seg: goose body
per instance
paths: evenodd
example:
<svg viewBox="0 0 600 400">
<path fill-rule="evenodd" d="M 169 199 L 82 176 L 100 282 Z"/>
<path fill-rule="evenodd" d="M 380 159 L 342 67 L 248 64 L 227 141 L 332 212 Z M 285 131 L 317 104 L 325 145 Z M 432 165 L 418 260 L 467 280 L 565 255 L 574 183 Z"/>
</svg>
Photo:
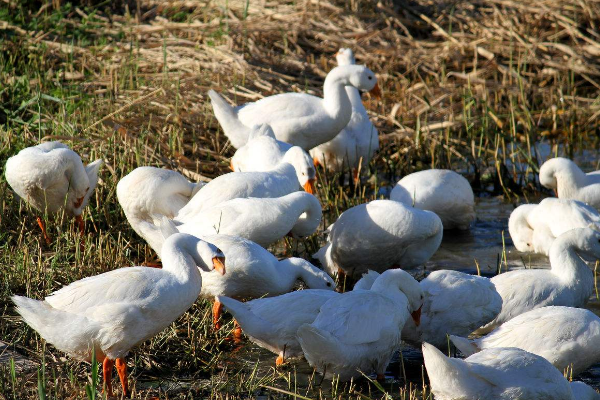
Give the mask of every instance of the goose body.
<svg viewBox="0 0 600 400">
<path fill-rule="evenodd" d="M 340 269 L 345 273 L 358 278 L 369 269 L 379 272 L 395 267 L 408 268 L 417 266 L 427 261 L 439 247 L 443 233 L 442 222 L 433 212 L 416 209 L 395 201 L 385 200 L 376 200 L 369 203 L 356 206 L 344 211 L 330 229 L 328 241 L 313 257 L 318 258 L 322 264 L 332 275 Z"/>
<path fill-rule="evenodd" d="M 572 382 L 570 384 L 574 400 L 600 400 L 600 394 L 588 385 L 580 381 Z"/>
<path fill-rule="evenodd" d="M 418 321 L 422 299 L 422 294 L 418 282 L 402 269 L 385 271 L 375 282 L 370 290 L 355 290 L 334 297 L 322 305 L 314 322 L 301 325 L 296 333 L 307 362 L 328 378 L 338 375 L 341 382 L 361 375 L 361 371 L 366 374 L 374 372 L 381 376 L 389 363 L 394 351 L 399 348 L 401 340 L 400 332 L 405 322 L 412 315 Z"/>
<path fill-rule="evenodd" d="M 502 309 L 499 315 L 491 322 L 479 330 L 478 333 L 485 333 L 521 314 L 536 308 L 551 306 L 584 307 L 594 290 L 594 274 L 584 261 L 580 257 L 600 258 L 600 232 L 587 228 L 577 228 L 564 233 L 555 240 L 550 249 L 550 270 L 544 269 L 535 269 L 514 270 L 498 275 L 491 279 L 503 300 Z"/>
<path fill-rule="evenodd" d="M 250 197 L 265 198 L 273 198 L 280 197 L 299 190 L 299 184 L 294 163 L 302 159 L 303 150 L 296 146 L 287 151 L 283 158 L 276 168 L 266 172 L 234 172 L 222 175 L 214 179 L 201 189 L 176 215 L 175 219 L 181 222 L 192 219 L 201 211 L 206 210 L 226 201 L 236 198 L 246 198 Z"/>
<path fill-rule="evenodd" d="M 404 326 L 402 333 L 403 340 L 416 347 L 423 342 L 429 343 L 441 349 L 446 349 L 448 344 L 447 334 L 467 336 L 476 329 L 494 319 L 502 309 L 502 299 L 495 289 L 494 285 L 489 279 L 450 270 L 433 271 L 428 277 L 419 283 L 424 294 L 421 322 L 418 327 L 409 319 Z"/>
<path fill-rule="evenodd" d="M 86 361 L 91 360 L 91 350 L 95 349 L 97 359 L 112 367 L 112 360 L 122 359 L 134 346 L 155 335 L 168 326 L 194 303 L 202 287 L 202 278 L 198 268 L 208 271 L 216 267 L 223 273 L 223 254 L 213 245 L 186 234 L 175 235 L 165 242 L 163 252 L 163 268 L 133 267 L 118 269 L 77 281 L 53 293 L 42 301 L 16 296 L 12 298 L 25 322 L 56 348 L 79 360 Z"/>
<path fill-rule="evenodd" d="M 248 142 L 238 149 L 231 160 L 231 165 L 233 170 L 238 172 L 269 171 L 276 167 L 281 162 L 286 152 L 293 146 L 277 140 L 270 126 L 265 124 L 257 127 L 254 127 L 249 137 Z M 296 156 L 300 159 L 293 165 L 296 165 L 296 172 L 300 186 L 310 193 L 313 193 L 312 187 L 316 179 L 316 172 L 314 168 L 313 161 L 307 152 L 301 152 Z"/>
<path fill-rule="evenodd" d="M 340 171 L 344 168 L 354 169 L 358 167 L 362 160 L 363 165 L 368 164 L 374 154 L 379 148 L 379 135 L 377 130 L 373 125 L 362 102 L 360 92 L 355 87 L 347 86 L 346 91 L 352 107 L 352 113 L 350 121 L 333 139 L 314 148 L 310 152 L 311 156 L 319 163 L 335 171 Z M 336 55 L 338 66 L 355 65 L 354 55 L 351 49 L 340 49 Z"/>
<path fill-rule="evenodd" d="M 516 347 L 545 358 L 561 371 L 572 365 L 574 375 L 582 372 L 590 366 L 600 361 L 600 318 L 589 310 L 569 307 L 550 306 L 535 309 L 522 314 L 508 321 L 484 337 L 472 340 L 461 337 L 451 336 L 451 340 L 462 353 L 468 356 L 484 349 L 499 347 Z"/>
<path fill-rule="evenodd" d="M 483 399 L 506 400 L 574 400 L 569 382 L 557 369 L 544 358 L 517 348 L 491 348 L 475 354 L 465 359 L 449 358 L 431 344 L 423 343 L 423 356 L 432 392 L 437 400 L 478 400 Z"/>
<path fill-rule="evenodd" d="M 600 214 L 594 208 L 576 200 L 550 198 L 546 198 L 537 205 L 531 204 L 525 204 L 518 207 L 511 213 L 509 220 L 509 232 L 516 249 L 522 252 L 532 252 L 549 255 L 551 245 L 558 236 L 571 229 L 589 227 L 600 230 Z"/>
<path fill-rule="evenodd" d="M 19 196 L 39 211 L 44 212 L 54 213 L 64 208 L 67 215 L 75 217 L 81 215 L 83 209 L 87 204 L 98 182 L 98 171 L 104 161 L 100 159 L 84 166 L 79 155 L 60 142 L 46 142 L 41 144 L 21 150 L 18 154 L 8 159 L 5 171 L 7 182 Z"/>
<path fill-rule="evenodd" d="M 544 186 L 551 189 L 555 189 L 559 198 L 577 200 L 587 204 L 597 209 L 600 209 L 600 171 L 596 171 L 586 174 L 572 161 L 566 158 L 557 157 L 548 160 L 541 166 L 539 175 L 540 183 Z"/>
<path fill-rule="evenodd" d="M 247 142 L 250 132 L 250 127 L 262 124 L 269 124 L 272 128 L 277 139 L 295 146 L 299 146 L 308 151 L 312 148 L 330 140 L 336 135 L 349 123 L 352 113 L 352 106 L 345 89 L 348 85 L 358 89 L 372 91 L 378 91 L 377 80 L 374 73 L 364 66 L 351 65 L 335 68 L 328 73 L 324 83 L 324 97 L 322 98 L 303 93 L 290 93 L 280 94 L 264 98 L 254 103 L 249 103 L 233 108 L 212 89 L 209 93 L 215 114 L 225 134 L 235 148 L 239 148 Z"/>
<path fill-rule="evenodd" d="M 474 194 L 468 181 L 458 173 L 449 170 L 437 169 L 431 169 L 410 174 L 401 179 L 392 190 L 390 199 L 419 209 L 432 211 L 439 216 L 445 229 L 457 229 L 466 230 L 475 219 L 474 202 Z"/>
</svg>

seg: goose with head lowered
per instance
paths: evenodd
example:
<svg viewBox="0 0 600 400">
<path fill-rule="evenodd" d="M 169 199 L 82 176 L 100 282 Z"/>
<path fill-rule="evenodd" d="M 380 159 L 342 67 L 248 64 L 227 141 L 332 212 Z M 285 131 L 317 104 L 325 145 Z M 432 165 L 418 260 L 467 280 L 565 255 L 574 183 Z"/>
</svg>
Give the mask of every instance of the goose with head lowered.
<svg viewBox="0 0 600 400">
<path fill-rule="evenodd" d="M 450 339 L 461 352 L 467 356 L 488 348 L 503 347 L 514 347 L 522 349 L 545 358 L 562 372 L 569 367 L 573 375 L 579 374 L 592 365 L 600 361 L 600 318 L 589 310 L 569 307 L 550 306 L 535 309 L 522 314 L 506 322 L 485 336 L 471 340 L 462 337 L 450 335 Z"/>
<path fill-rule="evenodd" d="M 83 233 L 84 223 L 81 214 L 93 193 L 98 181 L 98 171 L 104 162 L 100 158 L 84 167 L 79 155 L 61 142 L 45 142 L 36 146 L 25 148 L 6 162 L 5 171 L 6 179 L 10 186 L 19 196 L 36 209 L 41 212 L 55 213 L 64 208 L 67 215 L 75 218 L 80 232 Z M 46 242 L 51 244 L 44 221 L 38 216 L 37 221 Z"/>
<path fill-rule="evenodd" d="M 594 208 L 576 200 L 550 198 L 546 198 L 538 204 L 525 204 L 518 207 L 511 213 L 508 224 L 510 236 L 517 250 L 524 252 L 534 252 L 548 256 L 552 244 L 557 237 L 571 229 L 589 227 L 600 231 L 600 214 Z"/>
<path fill-rule="evenodd" d="M 313 257 L 318 258 L 323 266 L 330 274 L 343 273 L 357 279 L 369 270 L 381 272 L 391 268 L 413 268 L 425 262 L 437 251 L 442 239 L 443 227 L 440 219 L 434 212 L 419 210 L 395 201 L 385 200 L 377 200 L 356 206 L 344 211 L 330 229 L 328 241 Z"/>
<path fill-rule="evenodd" d="M 307 151 L 334 138 L 350 121 L 352 114 L 352 105 L 345 88 L 351 86 L 361 90 L 370 91 L 376 95 L 380 95 L 375 74 L 366 67 L 357 65 L 348 65 L 335 67 L 326 76 L 323 89 L 325 97 L 321 98 L 304 93 L 287 93 L 270 96 L 252 103 L 248 103 L 234 108 L 225 101 L 222 97 L 212 90 L 208 93 L 217 119 L 234 147 L 239 148 L 247 142 L 251 126 L 269 123 L 277 139 L 302 148 Z"/>
<path fill-rule="evenodd" d="M 550 249 L 550 269 L 526 269 L 509 271 L 496 276 L 491 279 L 503 301 L 502 310 L 495 319 L 488 324 L 477 330 L 478 334 L 486 333 L 517 316 L 533 309 L 549 306 L 584 307 L 594 290 L 594 273 L 581 258 L 600 259 L 600 232 L 587 228 L 577 228 L 565 232 L 555 240 Z"/>
<path fill-rule="evenodd" d="M 517 348 L 497 348 L 487 349 L 464 359 L 450 358 L 432 345 L 424 343 L 422 348 L 425 366 L 435 400 L 481 400 L 485 399 L 504 400 L 576 400 L 573 396 L 569 382 L 555 367 L 542 357 Z"/>
<path fill-rule="evenodd" d="M 586 174 L 572 161 L 566 158 L 558 157 L 547 160 L 541 167 L 539 174 L 540 183 L 545 187 L 556 190 L 557 198 L 578 200 L 600 210 L 600 171 L 594 171 Z"/>
<path fill-rule="evenodd" d="M 293 146 L 287 143 L 282 142 L 276 139 L 272 130 L 266 123 L 262 125 L 253 127 L 247 143 L 238 149 L 231 160 L 231 167 L 233 171 L 241 172 L 264 171 L 269 171 L 276 167 L 281 161 L 288 150 Z M 314 194 L 314 184 L 316 180 L 316 173 L 313 162 L 308 153 L 304 152 L 302 156 L 298 154 L 298 159 L 294 164 L 300 186 L 309 193 Z"/>
<path fill-rule="evenodd" d="M 335 283 L 330 276 L 304 259 L 295 257 L 279 260 L 264 248 L 248 240 L 238 237 L 220 234 L 202 236 L 203 239 L 219 247 L 227 259 L 227 275 L 223 276 L 215 273 L 203 274 L 202 297 L 211 299 L 217 296 L 226 296 L 241 299 L 247 299 L 280 295 L 291 291 L 298 280 L 303 281 L 310 289 L 335 290 Z M 166 237 L 177 233 L 175 224 L 164 218 L 161 227 L 162 234 Z M 213 309 L 213 320 L 216 327 L 220 326 L 219 321 L 223 306 L 216 299 Z"/>
<path fill-rule="evenodd" d="M 152 337 L 167 327 L 194 304 L 202 287 L 202 277 L 199 269 L 207 272 L 215 269 L 221 274 L 225 274 L 224 255 L 216 246 L 186 234 L 178 234 L 171 237 L 165 242 L 163 250 L 163 268 L 133 267 L 121 268 L 74 282 L 48 296 L 42 301 L 20 296 L 11 297 L 21 317 L 46 340 L 60 350 L 81 361 L 90 361 L 94 350 L 97 360 L 103 363 L 103 376 L 109 396 L 113 396 L 111 381 L 111 372 L 115 363 L 123 388 L 124 395 L 128 395 L 127 366 L 124 358 L 134 346 Z"/>
<path fill-rule="evenodd" d="M 375 372 L 381 379 L 394 352 L 401 346 L 401 331 L 407 319 L 412 317 L 418 325 L 423 299 L 422 292 L 418 283 L 411 275 L 401 269 L 387 270 L 376 279 L 370 290 L 354 290 L 334 297 L 322 305 L 314 323 L 300 325 L 297 336 L 307 361 L 327 378 L 338 376 L 341 381 L 361 376 L 361 372 L 367 374 Z"/>
</svg>

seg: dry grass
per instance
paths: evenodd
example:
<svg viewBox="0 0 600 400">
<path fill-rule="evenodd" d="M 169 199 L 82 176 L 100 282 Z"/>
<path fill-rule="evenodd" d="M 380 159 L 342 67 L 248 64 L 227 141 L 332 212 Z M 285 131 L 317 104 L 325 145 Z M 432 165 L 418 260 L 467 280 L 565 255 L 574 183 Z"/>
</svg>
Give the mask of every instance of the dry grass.
<svg viewBox="0 0 600 400">
<path fill-rule="evenodd" d="M 539 188 L 532 174 L 541 162 L 532 145 L 543 140 L 567 156 L 582 146 L 599 149 L 600 38 L 600 1 L 543 0 L 530 4 L 505 0 L 450 2 L 425 0 L 386 2 L 310 0 L 296 1 L 146 1 L 119 3 L 110 10 L 105 2 L 97 6 L 42 3 L 41 8 L 24 2 L 8 0 L 0 5 L 0 150 L 0 160 L 42 140 L 64 140 L 88 160 L 103 157 L 107 163 L 101 174 L 102 182 L 86 214 L 86 246 L 81 252 L 69 220 L 50 217 L 53 244 L 48 248 L 38 238 L 33 212 L 16 201 L 3 179 L 0 183 L 0 338 L 37 362 L 45 358 L 45 375 L 38 379 L 37 371 L 12 376 L 8 367 L 0 367 L 0 392 L 7 398 L 38 398 L 38 382 L 44 382 L 48 398 L 82 398 L 90 366 L 63 361 L 59 352 L 44 348 L 38 336 L 18 321 L 8 297 L 15 293 L 39 298 L 76 279 L 154 258 L 153 253 L 129 227 L 115 197 L 117 180 L 140 164 L 174 168 L 195 180 L 207 180 L 228 171 L 228 158 L 233 154 L 213 115 L 205 93 L 212 87 L 238 104 L 280 92 L 295 91 L 322 94 L 322 80 L 334 64 L 333 54 L 341 47 L 351 47 L 359 60 L 377 73 L 384 92 L 383 101 L 364 100 L 381 135 L 381 148 L 357 187 L 340 187 L 338 175 L 320 174 L 320 195 L 326 214 L 325 226 L 351 205 L 376 197 L 379 188 L 407 173 L 429 167 L 452 167 L 466 173 L 477 191 L 513 196 Z M 296 387 L 295 366 L 281 372 L 270 368 L 272 360 L 264 360 L 257 372 L 237 360 L 231 365 L 232 347 L 210 331 L 208 305 L 201 301 L 167 330 L 134 352 L 131 358 L 132 376 L 140 381 L 169 380 L 179 382 L 179 389 L 139 388 L 136 399 L 159 394 L 171 398 L 250 398 L 260 391 L 286 399 L 283 389 L 313 398 L 383 397 L 374 384 L 343 385 Z M 319 234 L 302 243 L 284 242 L 278 250 L 307 257 L 324 237 Z M 382 388 L 401 399 L 415 398 L 417 391 L 396 386 Z"/>
</svg>

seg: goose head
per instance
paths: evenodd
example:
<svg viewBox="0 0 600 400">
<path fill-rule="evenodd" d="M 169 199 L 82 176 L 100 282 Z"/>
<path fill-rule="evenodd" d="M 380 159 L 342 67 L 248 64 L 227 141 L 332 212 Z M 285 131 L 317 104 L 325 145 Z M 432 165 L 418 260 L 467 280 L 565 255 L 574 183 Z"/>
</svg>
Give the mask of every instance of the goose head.
<svg viewBox="0 0 600 400">
<path fill-rule="evenodd" d="M 98 172 L 104 161 L 99 159 L 85 166 L 85 176 L 74 175 L 71 181 L 67 197 L 66 210 L 68 214 L 76 216 L 81 215 L 83 209 L 87 204 L 97 185 L 98 181 Z"/>
<path fill-rule="evenodd" d="M 377 82 L 377 76 L 369 68 L 359 65 L 346 65 L 348 66 L 335 67 L 339 69 L 343 69 L 343 73 L 347 79 L 347 85 L 352 86 L 362 91 L 367 91 L 376 97 L 381 97 L 381 92 Z"/>
<path fill-rule="evenodd" d="M 335 282 L 325 271 L 321 270 L 306 260 L 301 258 L 293 257 L 285 260 L 281 260 L 280 263 L 283 262 L 292 265 L 300 271 L 300 279 L 311 289 L 335 290 Z"/>
<path fill-rule="evenodd" d="M 338 65 L 339 66 L 353 65 L 356 63 L 355 58 L 353 51 L 349 48 L 341 48 L 335 55 Z"/>
<path fill-rule="evenodd" d="M 525 204 L 516 208 L 510 215 L 508 225 L 510 235 L 514 245 L 519 252 L 530 252 L 534 251 L 533 242 L 533 230 L 527 220 L 527 215 L 537 207 L 537 205 Z"/>
<path fill-rule="evenodd" d="M 198 268 L 206 273 L 214 270 L 218 271 L 221 275 L 225 274 L 225 255 L 214 245 L 196 237 L 185 233 L 176 233 L 168 237 L 163 244 L 161 253 L 166 254 L 163 266 L 167 263 L 170 265 L 171 259 L 174 261 L 178 260 L 176 249 L 181 249 L 185 253 L 189 254 Z M 180 264 L 180 262 L 175 262 L 175 264 Z"/>
<path fill-rule="evenodd" d="M 417 327 L 420 323 L 421 311 L 424 299 L 424 295 L 420 284 L 407 272 L 401 269 L 389 269 L 382 273 L 373 283 L 371 290 L 380 292 L 391 297 L 395 295 L 393 291 L 398 291 L 402 292 L 408 301 L 408 310 Z"/>
<path fill-rule="evenodd" d="M 290 164 L 294 167 L 300 186 L 302 186 L 307 193 L 314 194 L 316 191 L 315 187 L 316 177 L 316 173 L 312 159 L 308 153 L 300 147 L 294 146 L 287 151 L 283 157 L 282 162 L 286 162 Z"/>
</svg>

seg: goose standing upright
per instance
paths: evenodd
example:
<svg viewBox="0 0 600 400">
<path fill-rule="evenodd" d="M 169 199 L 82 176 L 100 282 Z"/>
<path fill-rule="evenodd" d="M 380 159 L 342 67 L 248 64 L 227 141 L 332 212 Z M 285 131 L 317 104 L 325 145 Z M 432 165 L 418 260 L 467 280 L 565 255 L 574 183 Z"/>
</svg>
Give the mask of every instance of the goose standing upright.
<svg viewBox="0 0 600 400">
<path fill-rule="evenodd" d="M 87 204 L 98 182 L 98 171 L 104 162 L 100 158 L 84 167 L 79 155 L 61 142 L 56 141 L 43 143 L 21 150 L 17 155 L 10 157 L 6 163 L 5 172 L 7 182 L 18 195 L 40 212 L 55 213 L 64 208 L 67 215 L 75 218 L 81 233 L 84 229 L 84 224 L 81 216 L 83 209 Z M 38 216 L 37 221 L 46 242 L 50 245 L 50 240 L 43 220 Z"/>
<path fill-rule="evenodd" d="M 324 83 L 324 97 L 321 98 L 304 93 L 286 93 L 267 97 L 255 102 L 232 108 L 222 97 L 212 90 L 208 92 L 217 119 L 234 147 L 239 148 L 247 142 L 251 125 L 270 124 L 277 139 L 302 148 L 307 151 L 334 138 L 350 121 L 352 113 L 352 105 L 345 89 L 348 85 L 361 90 L 370 91 L 376 95 L 380 94 L 375 74 L 364 66 L 349 65 L 336 67 L 329 72 Z"/>
<path fill-rule="evenodd" d="M 564 233 L 555 240 L 550 249 L 550 270 L 544 269 L 535 269 L 513 270 L 496 276 L 491 279 L 503 300 L 502 309 L 498 316 L 492 321 L 476 332 L 480 334 L 486 333 L 509 320 L 532 309 L 549 306 L 584 307 L 594 290 L 594 274 L 580 256 L 596 259 L 600 258 L 600 232 L 587 228 L 577 228 Z"/>
<path fill-rule="evenodd" d="M 297 336 L 307 361 L 328 379 L 337 374 L 342 382 L 365 373 L 375 372 L 381 379 L 395 350 L 399 348 L 401 341 L 401 331 L 407 319 L 412 316 L 418 325 L 423 298 L 419 284 L 411 275 L 400 269 L 386 271 L 375 281 L 371 289 L 347 292 L 332 298 L 321 306 L 320 311 L 313 323 L 300 325 Z"/>
<path fill-rule="evenodd" d="M 545 358 L 562 372 L 571 365 L 573 375 L 577 375 L 600 360 L 600 318 L 589 310 L 569 307 L 550 306 L 535 309 L 522 314 L 508 321 L 487 335 L 473 340 L 451 335 L 450 339 L 464 355 L 469 356 L 484 349 L 498 347 L 514 347 L 522 349 Z"/>
<path fill-rule="evenodd" d="M 554 189 L 557 193 L 557 197 L 564 199 L 569 199 L 578 200 L 600 210 L 600 171 L 596 171 L 586 174 L 572 161 L 566 158 L 558 157 L 548 160 L 541 166 L 539 174 L 540 183 L 547 188 Z"/>
<path fill-rule="evenodd" d="M 352 106 L 352 115 L 349 123 L 333 139 L 310 150 L 310 154 L 316 162 L 335 171 L 340 171 L 345 167 L 356 170 L 361 162 L 366 166 L 379 148 L 379 135 L 377 130 L 373 125 L 362 102 L 360 92 L 355 87 L 347 86 L 346 91 Z M 352 50 L 348 48 L 341 48 L 336 55 L 338 66 L 352 65 L 356 63 Z"/>
<path fill-rule="evenodd" d="M 342 272 L 355 278 L 370 270 L 382 272 L 390 268 L 400 267 L 405 269 L 417 266 L 427 261 L 439 247 L 443 233 L 442 221 L 433 212 L 416 209 L 395 201 L 385 200 L 376 200 L 369 203 L 356 206 L 344 211 L 331 227 L 328 242 L 314 255 L 331 275 Z"/>
<path fill-rule="evenodd" d="M 162 269 L 139 267 L 121 268 L 74 282 L 40 301 L 20 296 L 13 296 L 12 300 L 17 306 L 17 310 L 24 320 L 46 340 L 60 350 L 79 360 L 90 361 L 93 349 L 98 360 L 103 363 L 104 380 L 109 396 L 113 396 L 110 376 L 115 361 L 125 396 L 128 394 L 128 387 L 125 357 L 134 346 L 154 336 L 168 326 L 193 305 L 202 287 L 202 279 L 199 268 L 205 271 L 215 270 L 225 274 L 224 255 L 213 245 L 185 233 L 171 236 L 164 244 Z"/>
<path fill-rule="evenodd" d="M 401 179 L 393 189 L 390 195 L 390 199 L 423 210 L 431 211 L 437 214 L 442 221 L 444 229 L 456 229 L 467 230 L 476 217 L 474 206 L 474 195 L 470 184 L 463 176 L 451 170 L 435 169 L 429 169 L 410 174 Z"/>
<path fill-rule="evenodd" d="M 550 198 L 546 198 L 537 205 L 533 204 L 525 204 L 518 207 L 511 213 L 508 224 L 510 236 L 517 250 L 524 252 L 532 252 L 549 255 L 551 245 L 558 236 L 567 231 L 575 228 L 592 227 L 600 232 L 600 214 L 594 208 L 576 200 Z"/>
<path fill-rule="evenodd" d="M 231 166 L 232 170 L 238 172 L 269 171 L 276 167 L 283 158 L 285 154 L 292 146 L 292 145 L 277 140 L 270 126 L 264 124 L 259 126 L 253 127 L 247 143 L 238 149 L 231 160 Z M 316 180 L 316 173 L 313 162 L 308 153 L 304 152 L 304 163 L 300 160 L 294 164 L 296 167 L 296 172 L 300 186 L 304 188 L 308 193 L 313 193 L 314 183 Z"/>
<path fill-rule="evenodd" d="M 508 400 L 574 400 L 569 383 L 563 375 L 544 358 L 517 348 L 496 348 L 484 350 L 465 359 L 449 358 L 432 345 L 424 343 L 422 348 L 425 366 L 430 382 L 431 390 L 437 400 L 477 400 L 481 399 Z"/>
</svg>

